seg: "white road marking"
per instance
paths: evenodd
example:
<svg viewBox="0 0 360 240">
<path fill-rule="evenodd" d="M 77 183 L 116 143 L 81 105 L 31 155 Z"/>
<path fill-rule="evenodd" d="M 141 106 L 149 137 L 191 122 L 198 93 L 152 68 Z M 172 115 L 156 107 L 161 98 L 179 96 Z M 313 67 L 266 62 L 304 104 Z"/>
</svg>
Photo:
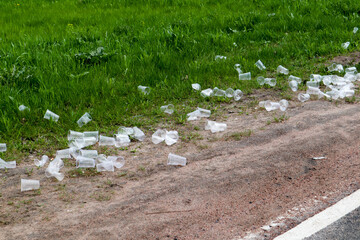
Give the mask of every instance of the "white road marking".
<svg viewBox="0 0 360 240">
<path fill-rule="evenodd" d="M 283 234 L 275 238 L 274 240 L 300 240 L 309 237 L 319 231 L 338 220 L 347 214 L 356 209 L 360 206 L 360 190 L 357 191 L 341 200 L 332 206 L 319 213 L 303 222 L 294 228 Z"/>
</svg>

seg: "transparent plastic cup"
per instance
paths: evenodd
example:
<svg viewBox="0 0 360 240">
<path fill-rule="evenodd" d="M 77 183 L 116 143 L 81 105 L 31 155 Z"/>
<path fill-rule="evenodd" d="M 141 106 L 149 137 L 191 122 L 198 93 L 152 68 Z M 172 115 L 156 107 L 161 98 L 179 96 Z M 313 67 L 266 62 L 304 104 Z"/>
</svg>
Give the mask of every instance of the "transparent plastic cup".
<svg viewBox="0 0 360 240">
<path fill-rule="evenodd" d="M 40 181 L 38 180 L 22 179 L 21 180 L 21 192 L 25 191 L 36 190 L 40 188 Z"/>
<path fill-rule="evenodd" d="M 76 159 L 76 168 L 94 168 L 95 166 L 95 159 L 81 156 L 78 156 Z"/>
<path fill-rule="evenodd" d="M 290 75 L 288 79 L 290 81 L 295 81 L 299 84 L 303 83 L 302 82 L 302 79 L 298 77 L 291 75 Z"/>
<path fill-rule="evenodd" d="M 63 158 L 71 158 L 71 148 L 66 149 L 58 150 L 56 153 L 56 157 Z"/>
<path fill-rule="evenodd" d="M 115 138 L 113 137 L 109 137 L 100 135 L 99 144 L 101 146 L 115 146 Z"/>
<path fill-rule="evenodd" d="M 134 134 L 134 130 L 133 128 L 121 126 L 121 127 L 118 128 L 118 134 L 128 135 L 132 135 Z"/>
<path fill-rule="evenodd" d="M 125 161 L 124 157 L 120 156 L 108 156 L 107 159 L 107 161 L 112 161 L 114 165 L 114 167 L 118 168 L 118 169 L 123 167 L 125 165 Z"/>
<path fill-rule="evenodd" d="M 308 87 L 312 87 L 317 88 L 320 86 L 320 82 L 316 81 L 307 81 L 306 84 Z"/>
<path fill-rule="evenodd" d="M 213 96 L 220 97 L 225 97 L 226 96 L 226 92 L 224 90 L 216 88 L 214 88 L 213 91 Z"/>
<path fill-rule="evenodd" d="M 41 160 L 35 159 L 34 160 L 34 164 L 38 167 L 42 167 L 46 164 L 49 159 L 47 155 L 43 155 L 41 158 Z"/>
<path fill-rule="evenodd" d="M 213 90 L 211 88 L 207 88 L 209 89 L 202 90 L 200 94 L 202 97 L 211 97 L 213 94 Z"/>
<path fill-rule="evenodd" d="M 161 106 L 160 108 L 161 112 L 162 110 L 163 112 L 171 115 L 174 111 L 174 105 L 172 104 L 167 104 L 169 105 Z"/>
<path fill-rule="evenodd" d="M 257 81 L 260 86 L 261 84 L 261 86 L 265 84 L 265 78 L 263 76 L 259 76 L 258 78 L 257 76 Z"/>
<path fill-rule="evenodd" d="M 144 141 L 146 136 L 145 135 L 143 131 L 136 127 L 133 127 L 134 133 L 132 136 L 137 140 L 140 141 Z"/>
<path fill-rule="evenodd" d="M 0 158 L 0 169 L 11 169 L 16 168 L 16 161 L 8 161 L 10 162 L 4 161 L 4 160 Z"/>
<path fill-rule="evenodd" d="M 246 72 L 248 73 L 240 73 L 239 76 L 239 80 L 251 80 L 251 72 Z"/>
<path fill-rule="evenodd" d="M 234 93 L 235 93 L 234 89 L 230 88 L 228 88 L 225 92 L 226 97 L 230 98 L 234 97 Z"/>
<path fill-rule="evenodd" d="M 261 101 L 259 102 L 259 106 L 260 108 L 265 108 L 265 104 L 267 101 Z M 269 100 L 268 100 L 269 101 Z"/>
<path fill-rule="evenodd" d="M 148 95 L 150 92 L 150 88 L 148 87 L 139 85 L 138 88 L 138 90 L 144 94 L 144 95 Z"/>
<path fill-rule="evenodd" d="M 192 88 L 197 91 L 200 91 L 201 89 L 201 88 L 200 84 L 196 83 L 194 83 L 193 85 L 192 83 Z"/>
<path fill-rule="evenodd" d="M 239 101 L 243 96 L 243 92 L 239 89 L 238 89 L 234 91 L 234 99 L 235 101 Z"/>
<path fill-rule="evenodd" d="M 356 67 L 348 67 L 350 68 L 346 68 L 345 71 L 346 73 L 350 73 L 357 74 L 357 70 Z"/>
<path fill-rule="evenodd" d="M 298 90 L 298 82 L 294 80 L 293 80 L 289 82 L 289 85 L 292 91 L 295 92 Z"/>
<path fill-rule="evenodd" d="M 317 74 L 311 74 L 310 77 L 310 81 L 317 82 L 321 82 L 323 77 L 321 75 Z"/>
<path fill-rule="evenodd" d="M 5 152 L 7 149 L 6 143 L 0 143 L 0 152 Z"/>
<path fill-rule="evenodd" d="M 165 139 L 166 134 L 166 130 L 160 129 L 158 129 L 152 136 L 152 141 L 154 144 L 158 144 L 164 141 Z"/>
<path fill-rule="evenodd" d="M 96 150 L 80 150 L 80 156 L 90 158 L 97 158 L 98 156 L 98 151 Z"/>
<path fill-rule="evenodd" d="M 171 145 L 175 144 L 178 141 L 179 137 L 178 132 L 176 131 L 166 131 L 165 137 L 165 141 L 166 145 L 170 146 Z"/>
<path fill-rule="evenodd" d="M 69 130 L 67 138 L 68 138 L 68 142 L 69 141 L 77 139 L 81 139 L 84 138 L 84 133 L 80 132 L 76 132 L 76 131 Z"/>
<path fill-rule="evenodd" d="M 227 57 L 226 56 L 216 55 L 215 58 L 215 60 L 226 60 Z"/>
<path fill-rule="evenodd" d="M 357 79 L 357 78 L 356 74 L 351 72 L 347 72 L 344 76 L 345 81 L 352 82 L 356 81 Z"/>
<path fill-rule="evenodd" d="M 343 49 L 347 49 L 349 47 L 350 43 L 351 42 L 344 42 L 346 43 L 342 43 L 341 46 Z"/>
<path fill-rule="evenodd" d="M 18 109 L 20 110 L 18 111 L 23 111 L 27 110 L 30 111 L 30 109 L 28 107 L 24 105 L 20 105 Z"/>
<path fill-rule="evenodd" d="M 264 81 L 265 79 L 265 83 L 272 87 L 274 87 L 276 84 L 276 79 L 274 78 L 265 78 Z"/>
<path fill-rule="evenodd" d="M 254 64 L 262 71 L 266 69 L 265 65 L 260 61 L 262 60 L 259 60 Z"/>
<path fill-rule="evenodd" d="M 115 137 L 115 147 L 125 147 L 129 146 L 131 141 L 128 135 L 122 134 L 116 134 Z"/>
<path fill-rule="evenodd" d="M 213 121 L 208 120 L 205 126 L 205 130 L 209 130 L 213 133 L 219 132 L 221 131 L 225 131 L 227 127 L 227 124 L 223 123 L 220 123 Z"/>
<path fill-rule="evenodd" d="M 358 27 L 354 27 L 353 32 L 355 35 L 357 33 L 358 29 Z"/>
<path fill-rule="evenodd" d="M 168 161 L 167 165 L 172 165 L 179 166 L 177 165 L 184 166 L 185 166 L 187 162 L 187 159 L 186 158 L 175 154 L 169 153 L 168 157 Z"/>
<path fill-rule="evenodd" d="M 63 161 L 59 157 L 55 157 L 55 159 L 49 163 L 49 164 L 46 170 L 45 171 L 45 176 L 49 178 L 51 177 L 55 177 L 58 181 L 62 181 L 64 178 L 64 174 L 63 174 L 59 172 L 60 170 L 64 165 Z"/>
<path fill-rule="evenodd" d="M 276 110 L 280 108 L 280 104 L 277 102 L 266 101 L 264 106 L 267 111 L 271 111 Z"/>
<path fill-rule="evenodd" d="M 279 73 L 287 75 L 289 74 L 289 70 L 284 67 L 281 65 L 280 64 L 277 68 L 277 73 Z"/>
<path fill-rule="evenodd" d="M 81 116 L 79 120 L 77 122 L 78 126 L 81 127 L 84 125 L 85 125 L 92 120 L 92 119 L 89 113 L 86 112 L 83 116 Z"/>
<path fill-rule="evenodd" d="M 279 101 L 279 106 L 281 107 L 279 107 L 281 111 L 286 111 L 287 107 L 288 109 L 289 104 L 287 100 L 283 99 Z"/>
<path fill-rule="evenodd" d="M 305 93 L 312 95 L 318 95 L 319 97 L 320 93 L 320 89 L 317 87 L 308 86 L 307 92 Z"/>
<path fill-rule="evenodd" d="M 108 171 L 114 172 L 114 163 L 111 161 L 104 161 L 106 162 L 102 162 L 97 164 L 96 165 L 97 172 L 101 172 Z"/>
<path fill-rule="evenodd" d="M 99 132 L 97 131 L 87 131 L 83 132 L 83 135 L 85 139 L 88 138 L 96 139 L 94 140 L 97 142 L 99 138 Z"/>
<path fill-rule="evenodd" d="M 306 93 L 299 93 L 298 95 L 298 99 L 300 102 L 304 102 L 309 100 L 310 99 L 310 95 Z"/>
<path fill-rule="evenodd" d="M 57 122 L 59 118 L 59 115 L 58 115 L 54 113 L 49 110 L 47 110 L 44 116 L 44 119 L 53 120 L 51 121 Z"/>
<path fill-rule="evenodd" d="M 240 64 L 235 64 L 234 68 L 238 73 L 239 74 L 243 73 L 242 72 Z"/>
<path fill-rule="evenodd" d="M 328 67 L 328 71 L 332 72 L 335 71 L 340 73 L 344 71 L 344 69 L 342 65 L 340 64 L 333 63 Z"/>
</svg>

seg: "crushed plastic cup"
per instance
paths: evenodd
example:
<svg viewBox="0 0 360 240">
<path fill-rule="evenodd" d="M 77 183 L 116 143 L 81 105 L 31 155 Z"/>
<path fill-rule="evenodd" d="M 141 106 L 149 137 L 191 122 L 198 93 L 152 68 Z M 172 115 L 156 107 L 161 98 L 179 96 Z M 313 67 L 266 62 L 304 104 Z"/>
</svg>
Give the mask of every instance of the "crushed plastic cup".
<svg viewBox="0 0 360 240">
<path fill-rule="evenodd" d="M 77 122 L 78 126 L 81 127 L 84 125 L 85 125 L 92 120 L 92 119 L 89 113 L 86 112 L 85 114 L 80 117 L 80 118 Z"/>
<path fill-rule="evenodd" d="M 234 99 L 235 101 L 239 101 L 243 96 L 243 92 L 239 89 L 238 89 L 234 91 Z"/>
<path fill-rule="evenodd" d="M 80 132 L 76 132 L 76 131 L 69 130 L 67 138 L 68 138 L 68 141 L 71 141 L 76 139 L 80 139 L 84 138 L 84 133 Z"/>
<path fill-rule="evenodd" d="M 357 33 L 358 29 L 358 27 L 354 27 L 353 32 L 355 35 Z"/>
<path fill-rule="evenodd" d="M 272 87 L 274 87 L 276 84 L 276 79 L 274 78 L 265 78 L 264 81 L 265 79 L 265 83 Z"/>
<path fill-rule="evenodd" d="M 239 76 L 239 80 L 251 80 L 251 72 L 246 72 L 248 73 L 240 73 Z"/>
<path fill-rule="evenodd" d="M 310 81 L 317 82 L 321 82 L 323 77 L 321 75 L 317 74 L 311 74 L 310 77 Z"/>
<path fill-rule="evenodd" d="M 58 181 L 62 181 L 65 175 L 59 172 L 60 170 L 64 165 L 63 161 L 59 157 L 55 157 L 55 159 L 49 163 L 49 164 L 45 172 L 46 177 L 50 178 L 51 177 L 55 177 Z"/>
<path fill-rule="evenodd" d="M 115 137 L 115 147 L 125 147 L 129 146 L 131 141 L 128 135 L 124 134 L 116 134 Z"/>
<path fill-rule="evenodd" d="M 112 161 L 114 165 L 114 167 L 118 168 L 118 169 L 123 167 L 125 165 L 125 161 L 124 157 L 120 156 L 108 156 L 107 159 L 107 161 Z"/>
<path fill-rule="evenodd" d="M 130 127 L 126 127 L 122 126 L 118 128 L 118 134 L 129 135 L 133 135 L 134 133 L 134 129 Z"/>
<path fill-rule="evenodd" d="M 99 141 L 99 145 L 102 146 L 115 146 L 115 138 L 113 137 L 108 137 L 106 136 L 100 135 Z"/>
<path fill-rule="evenodd" d="M 227 57 L 226 56 L 216 55 L 215 58 L 215 60 L 226 60 Z"/>
<path fill-rule="evenodd" d="M 43 167 L 47 162 L 49 159 L 47 155 L 43 155 L 41 158 L 41 160 L 35 159 L 34 158 L 34 162 L 35 166 L 39 167 Z"/>
<path fill-rule="evenodd" d="M 106 161 L 96 164 L 96 166 L 97 172 L 101 172 L 108 171 L 114 172 L 114 163 L 111 161 Z"/>
<path fill-rule="evenodd" d="M 265 78 L 263 76 L 259 76 L 258 78 L 257 76 L 257 81 L 260 86 L 261 84 L 261 86 L 265 84 Z"/>
<path fill-rule="evenodd" d="M 260 61 L 262 60 L 259 60 L 254 64 L 262 71 L 266 69 L 265 65 Z"/>
<path fill-rule="evenodd" d="M 175 154 L 169 153 L 168 158 L 168 160 L 167 165 L 184 166 L 186 165 L 187 161 L 187 159 L 186 158 Z"/>
<path fill-rule="evenodd" d="M 94 168 L 95 166 L 95 159 L 87 157 L 79 156 L 76 159 L 76 168 Z"/>
<path fill-rule="evenodd" d="M 289 104 L 287 100 L 283 99 L 279 101 L 279 106 L 281 107 L 279 107 L 281 111 L 286 111 L 287 107 L 288 109 Z"/>
<path fill-rule="evenodd" d="M 294 80 L 293 80 L 289 82 L 289 85 L 292 91 L 295 92 L 298 90 L 298 82 Z"/>
<path fill-rule="evenodd" d="M 209 89 L 202 90 L 200 94 L 202 97 L 211 97 L 213 94 L 213 90 L 211 88 L 207 88 Z"/>
<path fill-rule="evenodd" d="M 166 134 L 166 130 L 160 129 L 158 129 L 152 136 L 152 141 L 154 144 L 158 144 L 164 141 L 165 139 Z"/>
<path fill-rule="evenodd" d="M 223 90 L 222 89 L 214 88 L 213 91 L 213 95 L 217 97 L 225 97 L 226 96 L 226 92 Z"/>
<path fill-rule="evenodd" d="M 225 96 L 229 98 L 230 98 L 234 97 L 234 93 L 235 93 L 234 89 L 230 88 L 228 88 L 225 92 Z"/>
<path fill-rule="evenodd" d="M 145 135 L 143 131 L 136 127 L 133 127 L 134 132 L 132 136 L 133 137 L 137 140 L 140 141 L 144 141 L 146 136 Z"/>
<path fill-rule="evenodd" d="M 340 92 L 340 98 L 351 97 L 355 94 L 355 91 L 351 89 L 342 89 L 338 92 Z"/>
<path fill-rule="evenodd" d="M 265 103 L 268 101 L 260 101 L 259 104 L 260 109 L 261 108 L 265 108 Z"/>
<path fill-rule="evenodd" d="M 331 99 L 336 100 L 340 97 L 340 91 L 336 89 L 334 89 L 325 93 L 330 96 Z"/>
<path fill-rule="evenodd" d="M 107 158 L 108 157 L 104 154 L 99 154 L 97 158 L 95 159 L 96 161 L 96 163 L 101 163 L 107 161 L 108 161 Z"/>
<path fill-rule="evenodd" d="M 310 87 L 318 88 L 320 84 L 320 82 L 316 81 L 307 81 L 306 84 L 309 88 Z"/>
<path fill-rule="evenodd" d="M 59 118 L 59 115 L 58 115 L 54 113 L 49 110 L 47 110 L 44 116 L 44 119 L 53 120 L 51 121 L 57 122 Z"/>
<path fill-rule="evenodd" d="M 346 73 L 350 73 L 357 74 L 357 70 L 356 67 L 348 67 L 350 68 L 346 68 L 345 71 Z"/>
<path fill-rule="evenodd" d="M 347 81 L 353 82 L 357 80 L 357 78 L 356 74 L 351 72 L 347 72 L 344 76 L 344 79 Z"/>
<path fill-rule="evenodd" d="M 342 43 L 341 46 L 343 49 L 347 49 L 349 47 L 350 43 L 351 42 L 344 42 L 346 43 Z"/>
<path fill-rule="evenodd" d="M 11 169 L 16 168 L 16 161 L 8 161 L 10 162 L 4 161 L 4 160 L 0 158 L 0 169 Z"/>
<path fill-rule="evenodd" d="M 6 143 L 0 143 L 0 152 L 5 152 L 7 149 Z"/>
<path fill-rule="evenodd" d="M 243 73 L 241 69 L 241 68 L 240 64 L 235 64 L 234 68 L 238 73 L 239 74 Z"/>
<path fill-rule="evenodd" d="M 188 118 L 187 120 L 190 121 L 205 117 L 205 118 L 210 117 L 211 113 L 211 111 L 206 109 L 200 108 L 198 106 L 197 110 L 196 110 L 192 112 L 187 114 Z"/>
<path fill-rule="evenodd" d="M 227 124 L 223 123 L 220 123 L 213 121 L 208 120 L 205 126 L 205 130 L 209 130 L 213 133 L 219 132 L 221 131 L 225 131 L 227 127 Z"/>
<path fill-rule="evenodd" d="M 328 71 L 331 72 L 335 71 L 340 73 L 344 71 L 344 69 L 342 65 L 341 64 L 333 63 L 328 67 Z"/>
<path fill-rule="evenodd" d="M 307 92 L 305 93 L 312 95 L 319 95 L 320 89 L 317 87 L 308 86 Z"/>
<path fill-rule="evenodd" d="M 93 158 L 97 158 L 98 156 L 98 151 L 96 150 L 80 150 L 80 156 L 84 157 Z"/>
<path fill-rule="evenodd" d="M 264 106 L 267 111 L 271 111 L 276 110 L 280 108 L 280 104 L 278 102 L 266 101 L 264 105 Z"/>
<path fill-rule="evenodd" d="M 280 64 L 277 68 L 277 73 L 279 73 L 287 75 L 289 74 L 289 70 L 284 67 L 281 65 Z"/>
<path fill-rule="evenodd" d="M 174 144 L 178 141 L 179 137 L 178 132 L 176 131 L 167 131 L 165 137 L 165 143 L 169 146 Z"/>
<path fill-rule="evenodd" d="M 303 83 L 302 82 L 302 79 L 298 77 L 291 75 L 290 75 L 288 79 L 290 81 L 295 81 L 299 84 Z"/>
<path fill-rule="evenodd" d="M 196 83 L 194 83 L 193 85 L 192 83 L 192 88 L 197 91 L 201 90 L 201 88 L 200 84 Z"/>
<path fill-rule="evenodd" d="M 25 111 L 26 110 L 30 111 L 30 107 L 29 109 L 28 107 L 24 105 L 20 105 L 18 109 L 20 110 L 18 111 Z"/>
<path fill-rule="evenodd" d="M 63 158 L 71 158 L 71 148 L 66 149 L 58 150 L 56 153 L 56 157 Z"/>
<path fill-rule="evenodd" d="M 148 95 L 150 92 L 150 88 L 146 86 L 139 85 L 138 88 L 138 90 L 144 94 L 144 95 Z"/>
<path fill-rule="evenodd" d="M 21 180 L 21 192 L 25 191 L 36 190 L 40 188 L 40 181 L 38 180 L 22 179 Z"/>
<path fill-rule="evenodd" d="M 174 111 L 174 106 L 173 104 L 170 104 L 162 106 L 160 108 L 161 112 L 162 110 L 165 114 L 166 113 L 171 115 Z"/>
<path fill-rule="evenodd" d="M 332 75 L 325 75 L 327 76 L 323 76 L 322 81 L 325 86 L 326 86 L 330 85 L 333 81 Z"/>
<path fill-rule="evenodd" d="M 69 141 L 69 148 L 73 148 L 80 149 L 85 147 L 86 145 L 85 143 L 85 139 L 83 138 L 79 139 L 76 139 Z"/>
</svg>

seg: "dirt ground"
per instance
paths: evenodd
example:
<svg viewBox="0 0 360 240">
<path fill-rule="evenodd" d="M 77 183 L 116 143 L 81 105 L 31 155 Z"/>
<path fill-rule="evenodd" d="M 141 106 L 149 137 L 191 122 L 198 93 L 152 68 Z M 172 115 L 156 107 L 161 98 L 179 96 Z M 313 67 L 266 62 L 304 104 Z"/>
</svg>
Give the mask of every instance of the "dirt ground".
<svg viewBox="0 0 360 240">
<path fill-rule="evenodd" d="M 207 119 L 191 122 L 186 126 L 177 126 L 182 139 L 173 146 L 151 144 L 150 132 L 144 143 L 135 143 L 126 151 L 97 148 L 108 156 L 117 153 L 126 157 L 126 164 L 122 169 L 97 175 L 92 171 L 74 171 L 74 160 L 67 160 L 62 171 L 66 176 L 62 182 L 44 177 L 45 168 L 36 169 L 31 158 L 23 161 L 16 169 L 0 170 L 0 239 L 137 239 L 271 239 L 359 188 L 360 170 L 359 148 L 360 138 L 360 104 L 339 103 L 317 100 L 301 103 L 294 99 L 286 112 L 267 112 L 248 101 L 249 108 L 239 108 L 240 103 L 225 106 L 223 114 L 214 114 L 210 119 L 228 123 L 227 131 L 213 134 L 203 130 Z M 41 191 L 20 192 L 20 178 L 41 180 Z M 188 163 L 183 167 L 167 166 L 167 155 L 171 152 L 187 157 Z M 269 96 L 265 93 L 256 93 L 260 100 Z M 315 160 L 311 158 L 323 156 L 327 159 Z"/>
</svg>

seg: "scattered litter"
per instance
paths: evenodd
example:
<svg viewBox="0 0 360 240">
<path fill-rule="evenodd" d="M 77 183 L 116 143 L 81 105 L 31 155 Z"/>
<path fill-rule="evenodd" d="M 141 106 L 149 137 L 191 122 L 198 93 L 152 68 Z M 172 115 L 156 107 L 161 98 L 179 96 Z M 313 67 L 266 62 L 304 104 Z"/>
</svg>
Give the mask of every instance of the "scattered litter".
<svg viewBox="0 0 360 240">
<path fill-rule="evenodd" d="M 175 154 L 169 153 L 168 157 L 168 161 L 167 165 L 176 165 L 185 166 L 187 161 L 187 159 L 186 158 Z"/>
<path fill-rule="evenodd" d="M 357 33 L 358 29 L 358 27 L 354 27 L 353 32 L 355 35 Z"/>
<path fill-rule="evenodd" d="M 18 109 L 20 110 L 18 111 L 22 111 L 26 110 L 30 111 L 30 107 L 29 109 L 28 107 L 24 105 L 20 105 Z"/>
<path fill-rule="evenodd" d="M 319 88 L 320 84 L 320 82 L 316 81 L 307 81 L 306 84 L 307 87 Z"/>
<path fill-rule="evenodd" d="M 316 160 L 322 160 L 327 158 L 325 157 L 314 157 L 311 159 Z"/>
<path fill-rule="evenodd" d="M 308 101 L 310 99 L 310 95 L 306 93 L 299 93 L 298 96 L 298 100 L 302 102 Z"/>
<path fill-rule="evenodd" d="M 220 123 L 213 121 L 208 120 L 205 126 L 205 130 L 209 130 L 213 133 L 219 132 L 221 131 L 225 131 L 227 127 L 227 124 L 223 123 Z"/>
<path fill-rule="evenodd" d="M 239 76 L 239 80 L 251 80 L 251 72 L 246 72 L 248 73 L 240 73 Z"/>
<path fill-rule="evenodd" d="M 98 151 L 96 150 L 80 150 L 80 156 L 84 157 L 93 158 L 97 158 L 98 156 Z"/>
<path fill-rule="evenodd" d="M 34 164 L 38 167 L 42 167 L 46 164 L 49 159 L 47 155 L 43 155 L 41 158 L 41 160 L 35 159 L 34 160 Z"/>
<path fill-rule="evenodd" d="M 166 130 L 160 129 L 158 129 L 152 136 L 152 141 L 154 144 L 158 144 L 165 140 Z"/>
<path fill-rule="evenodd" d="M 10 169 L 16 168 L 16 161 L 8 161 L 10 162 L 4 161 L 4 160 L 0 158 L 0 169 L 5 169 L 3 168 Z"/>
<path fill-rule="evenodd" d="M 118 128 L 118 134 L 129 135 L 133 135 L 134 133 L 134 129 L 130 127 L 126 127 L 122 126 Z"/>
<path fill-rule="evenodd" d="M 265 78 L 263 76 L 259 76 L 258 78 L 257 76 L 257 81 L 259 85 L 263 86 L 265 83 Z"/>
<path fill-rule="evenodd" d="M 76 168 L 94 168 L 95 166 L 95 159 L 87 157 L 79 156 L 76 159 Z"/>
<path fill-rule="evenodd" d="M 265 65 L 260 61 L 262 60 L 258 60 L 255 64 L 261 71 L 266 69 Z"/>
<path fill-rule="evenodd" d="M 53 120 L 51 121 L 57 122 L 59 118 L 59 115 L 58 115 L 54 113 L 49 110 L 47 110 L 44 116 L 44 119 Z"/>
<path fill-rule="evenodd" d="M 227 57 L 226 56 L 216 55 L 215 58 L 215 60 L 226 60 Z"/>
<path fill-rule="evenodd" d="M 58 150 L 56 153 L 56 157 L 58 157 L 62 159 L 63 158 L 71 158 L 71 148 L 66 149 Z"/>
<path fill-rule="evenodd" d="M 211 88 L 207 88 L 209 89 L 202 90 L 200 94 L 202 97 L 209 97 L 213 95 L 213 90 Z"/>
<path fill-rule="evenodd" d="M 125 147 L 129 146 L 131 141 L 128 135 L 126 134 L 115 134 L 115 147 Z"/>
<path fill-rule="evenodd" d="M 213 95 L 217 97 L 224 97 L 226 96 L 226 92 L 224 90 L 220 89 L 219 90 L 216 86 L 213 90 Z"/>
<path fill-rule="evenodd" d="M 289 85 L 292 91 L 295 92 L 298 90 L 298 82 L 294 80 L 293 80 L 289 82 Z"/>
<path fill-rule="evenodd" d="M 230 98 L 234 97 L 234 93 L 235 93 L 234 89 L 230 88 L 228 88 L 225 92 L 225 96 L 229 98 Z"/>
<path fill-rule="evenodd" d="M 240 90 L 238 89 L 234 91 L 234 99 L 235 101 L 239 101 L 243 96 L 243 92 Z"/>
<path fill-rule="evenodd" d="M 114 172 L 114 163 L 111 161 L 106 161 L 96 164 L 97 173 L 98 172 L 109 171 Z"/>
<path fill-rule="evenodd" d="M 192 88 L 197 91 L 201 90 L 201 88 L 200 84 L 196 83 L 194 83 L 193 85 L 192 83 Z"/>
<path fill-rule="evenodd" d="M 169 105 L 162 106 L 161 105 L 160 110 L 166 113 L 171 115 L 174 111 L 174 106 L 173 104 L 169 104 Z"/>
<path fill-rule="evenodd" d="M 32 190 L 36 190 L 40 188 L 40 181 L 38 180 L 22 179 L 21 180 L 21 192 L 26 191 Z"/>
<path fill-rule="evenodd" d="M 288 79 L 290 81 L 295 81 L 299 84 L 303 83 L 302 82 L 302 79 L 298 77 L 291 75 L 290 75 Z"/>
<path fill-rule="evenodd" d="M 63 161 L 59 157 L 55 157 L 55 159 L 49 163 L 48 167 L 45 171 L 45 173 L 46 177 L 50 178 L 51 177 L 55 177 L 58 181 L 62 181 L 65 175 L 59 172 L 60 170 L 64 165 Z"/>
<path fill-rule="evenodd" d="M 265 108 L 265 105 L 266 101 L 260 101 L 259 104 L 260 109 L 261 108 Z"/>
<path fill-rule="evenodd" d="M 125 165 L 125 161 L 124 157 L 120 156 L 108 156 L 107 159 L 107 161 L 109 161 L 113 162 L 114 166 L 115 167 L 119 169 L 123 167 Z"/>
<path fill-rule="evenodd" d="M 287 107 L 288 109 L 289 104 L 287 100 L 283 99 L 279 101 L 280 109 L 282 111 L 286 111 Z"/>
<path fill-rule="evenodd" d="M 280 104 L 277 102 L 273 102 L 269 100 L 267 102 L 266 100 L 264 106 L 267 111 L 271 111 L 276 110 L 280 108 Z"/>
<path fill-rule="evenodd" d="M 350 73 L 357 74 L 357 70 L 356 67 L 348 67 L 350 68 L 346 68 L 345 71 L 346 73 Z"/>
<path fill-rule="evenodd" d="M 240 64 L 235 64 L 234 69 L 235 67 L 235 69 L 238 73 L 239 74 L 243 73 L 242 72 Z"/>
<path fill-rule="evenodd" d="M 274 87 L 276 84 L 276 79 L 274 78 L 265 78 L 264 80 L 266 84 L 270 85 L 268 86 Z"/>
<path fill-rule="evenodd" d="M 0 152 L 5 152 L 7 149 L 6 143 L 0 143 Z"/>
<path fill-rule="evenodd" d="M 101 135 L 100 134 L 99 145 L 102 146 L 115 146 L 115 138 L 113 137 L 109 137 Z"/>
<path fill-rule="evenodd" d="M 351 42 L 344 42 L 346 43 L 342 43 L 341 46 L 342 48 L 347 49 L 349 47 L 350 43 Z"/>
<path fill-rule="evenodd" d="M 268 14 L 269 17 L 275 16 L 277 14 L 273 13 Z"/>
<path fill-rule="evenodd" d="M 277 68 L 277 73 L 279 73 L 287 75 L 289 74 L 289 70 L 284 67 L 281 65 L 280 64 Z"/>
<path fill-rule="evenodd" d="M 150 88 L 148 87 L 139 85 L 138 88 L 138 90 L 144 94 L 144 95 L 148 95 L 150 92 Z"/>
<path fill-rule="evenodd" d="M 335 71 L 340 73 L 344 71 L 343 65 L 334 63 L 333 63 L 328 67 L 328 71 L 330 72 L 334 72 Z"/>
<path fill-rule="evenodd" d="M 209 110 L 203 109 L 198 107 L 197 110 L 196 110 L 192 112 L 187 114 L 188 117 L 187 121 L 198 120 L 199 118 L 206 117 L 204 118 L 210 117 L 211 113 L 211 111 Z"/>
<path fill-rule="evenodd" d="M 80 118 L 77 122 L 78 126 L 81 127 L 84 125 L 85 125 L 92 120 L 92 119 L 89 113 L 86 112 L 81 118 L 80 116 Z"/>
<path fill-rule="evenodd" d="M 174 144 L 178 141 L 179 137 L 178 132 L 176 131 L 169 131 L 161 129 L 158 129 L 152 136 L 152 141 L 154 144 L 158 144 L 164 141 L 169 146 Z"/>
<path fill-rule="evenodd" d="M 131 135 L 129 135 L 133 137 L 137 140 L 140 141 L 144 141 L 145 137 L 145 135 L 143 131 L 136 127 L 133 127 L 134 133 Z"/>
</svg>

